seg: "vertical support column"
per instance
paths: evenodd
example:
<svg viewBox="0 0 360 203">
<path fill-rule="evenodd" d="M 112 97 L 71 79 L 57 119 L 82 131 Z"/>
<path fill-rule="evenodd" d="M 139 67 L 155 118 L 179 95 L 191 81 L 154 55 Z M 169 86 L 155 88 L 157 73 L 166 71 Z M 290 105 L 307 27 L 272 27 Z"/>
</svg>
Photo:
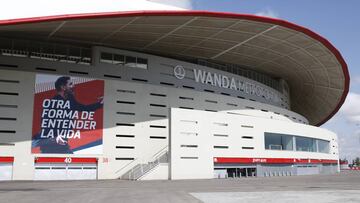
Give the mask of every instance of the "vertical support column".
<svg viewBox="0 0 360 203">
<path fill-rule="evenodd" d="M 33 116 L 34 98 L 35 78 L 35 74 L 23 72 L 19 72 L 15 74 L 17 74 L 20 80 L 20 84 L 19 93 L 21 96 L 18 101 L 18 111 L 19 109 L 18 122 L 19 124 L 17 128 L 16 136 L 15 140 L 16 140 L 14 153 L 13 174 L 13 180 L 33 180 L 34 172 L 34 157 L 31 152 L 32 140 L 32 130 Z"/>
<path fill-rule="evenodd" d="M 93 46 L 91 49 L 91 54 L 92 56 L 91 63 L 93 66 L 97 66 L 99 64 L 100 54 L 101 54 L 98 46 Z"/>
<path fill-rule="evenodd" d="M 172 108 L 169 108 L 168 111 L 168 130 L 169 128 L 168 137 L 168 179 L 171 180 L 172 174 L 172 147 L 171 143 L 172 139 L 172 124 L 171 126 L 172 120 Z"/>
<path fill-rule="evenodd" d="M 296 151 L 296 140 L 295 136 L 292 137 L 293 141 L 293 151 Z"/>
</svg>

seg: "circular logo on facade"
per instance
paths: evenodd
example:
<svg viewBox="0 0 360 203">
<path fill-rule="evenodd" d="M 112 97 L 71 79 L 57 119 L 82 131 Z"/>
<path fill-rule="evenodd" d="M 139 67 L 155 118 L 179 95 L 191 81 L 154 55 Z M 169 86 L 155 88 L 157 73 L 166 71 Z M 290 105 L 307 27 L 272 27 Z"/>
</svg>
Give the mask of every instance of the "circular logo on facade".
<svg viewBox="0 0 360 203">
<path fill-rule="evenodd" d="M 179 79 L 183 79 L 185 76 L 185 70 L 183 66 L 179 65 L 178 65 L 174 67 L 174 76 Z"/>
</svg>

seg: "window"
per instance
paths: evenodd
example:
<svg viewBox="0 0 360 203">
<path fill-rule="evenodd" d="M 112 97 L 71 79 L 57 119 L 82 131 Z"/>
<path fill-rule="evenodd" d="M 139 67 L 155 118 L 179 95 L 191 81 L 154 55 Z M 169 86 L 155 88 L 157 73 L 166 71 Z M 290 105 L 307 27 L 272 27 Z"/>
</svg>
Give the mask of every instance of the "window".
<svg viewBox="0 0 360 203">
<path fill-rule="evenodd" d="M 265 149 L 276 150 L 293 150 L 293 136 L 289 135 L 273 133 L 269 133 L 265 132 Z"/>
<path fill-rule="evenodd" d="M 150 139 L 166 139 L 166 137 L 164 136 L 150 136 Z"/>
<path fill-rule="evenodd" d="M 182 145 L 179 147 L 186 148 L 196 148 L 199 146 L 197 145 Z"/>
<path fill-rule="evenodd" d="M 135 149 L 135 146 L 116 146 L 116 149 Z"/>
<path fill-rule="evenodd" d="M 318 152 L 325 153 L 329 153 L 329 143 L 331 142 L 324 140 L 317 140 L 318 142 Z"/>
<path fill-rule="evenodd" d="M 148 68 L 148 60 L 143 58 L 137 58 L 137 67 L 136 65 L 137 68 L 146 69 Z"/>
<path fill-rule="evenodd" d="M 271 133 L 265 132 L 265 149 L 276 150 L 285 150 L 300 151 L 311 152 L 330 153 L 330 141 L 311 138 L 293 135 L 280 134 L 276 133 Z"/>
<path fill-rule="evenodd" d="M 316 146 L 316 144 L 315 139 L 311 138 L 303 137 L 296 137 L 296 151 L 300 151 L 315 152 L 317 151 Z"/>
<path fill-rule="evenodd" d="M 179 99 L 186 100 L 194 100 L 194 98 L 188 97 L 186 97 L 180 96 Z"/>
<path fill-rule="evenodd" d="M 106 52 L 102 52 L 100 55 L 100 61 L 101 63 L 105 63 L 117 65 L 124 65 L 128 67 L 132 67 L 142 69 L 147 69 L 148 67 L 148 59 L 131 56 L 127 56 L 119 54 L 115 54 Z"/>
<path fill-rule="evenodd" d="M 134 135 L 121 134 L 117 134 L 116 137 L 129 138 L 133 138 L 136 136 Z"/>
<path fill-rule="evenodd" d="M 230 147 L 226 146 L 213 146 L 213 148 L 218 149 L 228 149 Z"/>
<path fill-rule="evenodd" d="M 214 134 L 215 137 L 228 137 L 228 135 L 224 134 Z"/>
<path fill-rule="evenodd" d="M 158 125 L 151 125 L 148 127 L 153 128 L 166 128 L 166 126 Z"/>
<path fill-rule="evenodd" d="M 217 104 L 219 102 L 212 100 L 205 100 L 205 102 Z"/>
<path fill-rule="evenodd" d="M 125 65 L 125 66 L 130 67 L 136 67 L 136 57 L 128 56 L 126 56 Z"/>
<path fill-rule="evenodd" d="M 112 64 L 113 62 L 112 63 L 113 59 L 112 60 L 113 55 L 111 53 L 103 52 L 101 54 L 100 62 L 105 63 L 107 63 Z"/>
<path fill-rule="evenodd" d="M 152 96 L 163 97 L 167 97 L 166 96 L 165 94 L 151 93 L 149 94 Z"/>
<path fill-rule="evenodd" d="M 124 65 L 125 63 L 125 57 L 122 55 L 114 54 L 114 57 L 113 64 L 118 65 Z"/>
</svg>

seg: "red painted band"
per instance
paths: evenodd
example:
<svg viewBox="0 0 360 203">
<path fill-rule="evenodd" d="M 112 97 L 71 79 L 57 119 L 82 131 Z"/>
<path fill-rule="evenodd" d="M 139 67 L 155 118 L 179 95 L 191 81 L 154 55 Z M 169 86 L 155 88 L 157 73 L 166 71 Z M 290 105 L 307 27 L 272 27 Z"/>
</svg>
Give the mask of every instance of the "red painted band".
<svg viewBox="0 0 360 203">
<path fill-rule="evenodd" d="M 248 164 L 260 163 L 273 164 L 294 164 L 298 163 L 303 164 L 320 164 L 318 163 L 331 164 L 338 163 L 338 160 L 317 159 L 307 159 L 287 158 L 247 158 L 227 157 L 215 157 L 214 159 L 214 163 L 227 163 Z"/>
<path fill-rule="evenodd" d="M 97 158 L 84 158 L 66 157 L 39 157 L 35 158 L 35 163 L 69 163 L 67 164 L 74 163 L 97 163 Z"/>
<path fill-rule="evenodd" d="M 350 78 L 348 69 L 345 61 L 338 50 L 326 39 L 318 34 L 306 28 L 284 20 L 266 17 L 247 14 L 242 14 L 221 12 L 199 11 L 188 10 L 186 11 L 139 11 L 117 12 L 92 13 L 80 14 L 57 15 L 53 16 L 48 16 L 27 18 L 15 19 L 4 20 L 0 20 L 0 26 L 5 26 L 23 24 L 37 23 L 53 21 L 65 21 L 85 19 L 95 19 L 106 18 L 127 17 L 150 16 L 200 16 L 207 17 L 230 18 L 242 19 L 255 21 L 269 23 L 289 28 L 303 33 L 316 40 L 320 42 L 332 52 L 338 61 L 341 65 L 345 80 L 344 81 L 344 90 L 340 99 L 337 105 L 332 112 L 319 122 L 314 125 L 319 126 L 323 124 L 336 114 L 344 102 L 349 91 Z"/>
<path fill-rule="evenodd" d="M 14 157 L 0 157 L 0 163 L 13 163 L 14 161 Z"/>
</svg>

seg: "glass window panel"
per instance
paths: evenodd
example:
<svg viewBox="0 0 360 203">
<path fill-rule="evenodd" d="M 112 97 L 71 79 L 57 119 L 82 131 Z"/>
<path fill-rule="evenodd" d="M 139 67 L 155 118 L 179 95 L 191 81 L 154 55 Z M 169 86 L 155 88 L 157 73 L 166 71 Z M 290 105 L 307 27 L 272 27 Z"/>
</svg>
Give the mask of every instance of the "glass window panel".
<svg viewBox="0 0 360 203">
<path fill-rule="evenodd" d="M 330 150 L 328 149 L 330 149 L 329 144 L 330 146 L 330 142 L 328 141 L 322 140 L 318 140 L 318 144 L 319 152 L 324 153 L 329 153 Z"/>
<path fill-rule="evenodd" d="M 137 58 L 137 67 L 143 69 L 147 69 L 148 67 L 148 60 L 143 58 Z"/>
<path fill-rule="evenodd" d="M 12 40 L 7 39 L 5 38 L 1 38 L 0 43 L 0 48 L 3 49 L 11 50 L 13 45 L 13 44 Z"/>
<path fill-rule="evenodd" d="M 108 63 L 112 64 L 113 59 L 113 55 L 111 53 L 103 52 L 101 54 L 100 62 L 104 63 Z"/>
<path fill-rule="evenodd" d="M 117 54 L 114 54 L 114 64 L 117 65 L 124 65 L 125 63 L 125 56 Z"/>
<path fill-rule="evenodd" d="M 79 63 L 79 64 L 90 65 L 91 63 L 91 49 L 82 48 L 81 51 L 81 59 Z"/>
<path fill-rule="evenodd" d="M 136 67 L 136 57 L 128 56 L 126 56 L 125 66 L 132 67 Z"/>
<path fill-rule="evenodd" d="M 302 151 L 315 152 L 317 151 L 316 146 L 316 144 L 315 139 L 311 138 L 303 137 L 296 137 L 296 150 L 298 151 Z"/>
<path fill-rule="evenodd" d="M 81 55 L 81 48 L 75 47 L 69 47 L 69 56 L 80 57 Z"/>
<path fill-rule="evenodd" d="M 293 136 L 289 135 L 273 133 L 269 133 L 265 132 L 265 149 L 276 150 L 293 150 Z"/>
</svg>

